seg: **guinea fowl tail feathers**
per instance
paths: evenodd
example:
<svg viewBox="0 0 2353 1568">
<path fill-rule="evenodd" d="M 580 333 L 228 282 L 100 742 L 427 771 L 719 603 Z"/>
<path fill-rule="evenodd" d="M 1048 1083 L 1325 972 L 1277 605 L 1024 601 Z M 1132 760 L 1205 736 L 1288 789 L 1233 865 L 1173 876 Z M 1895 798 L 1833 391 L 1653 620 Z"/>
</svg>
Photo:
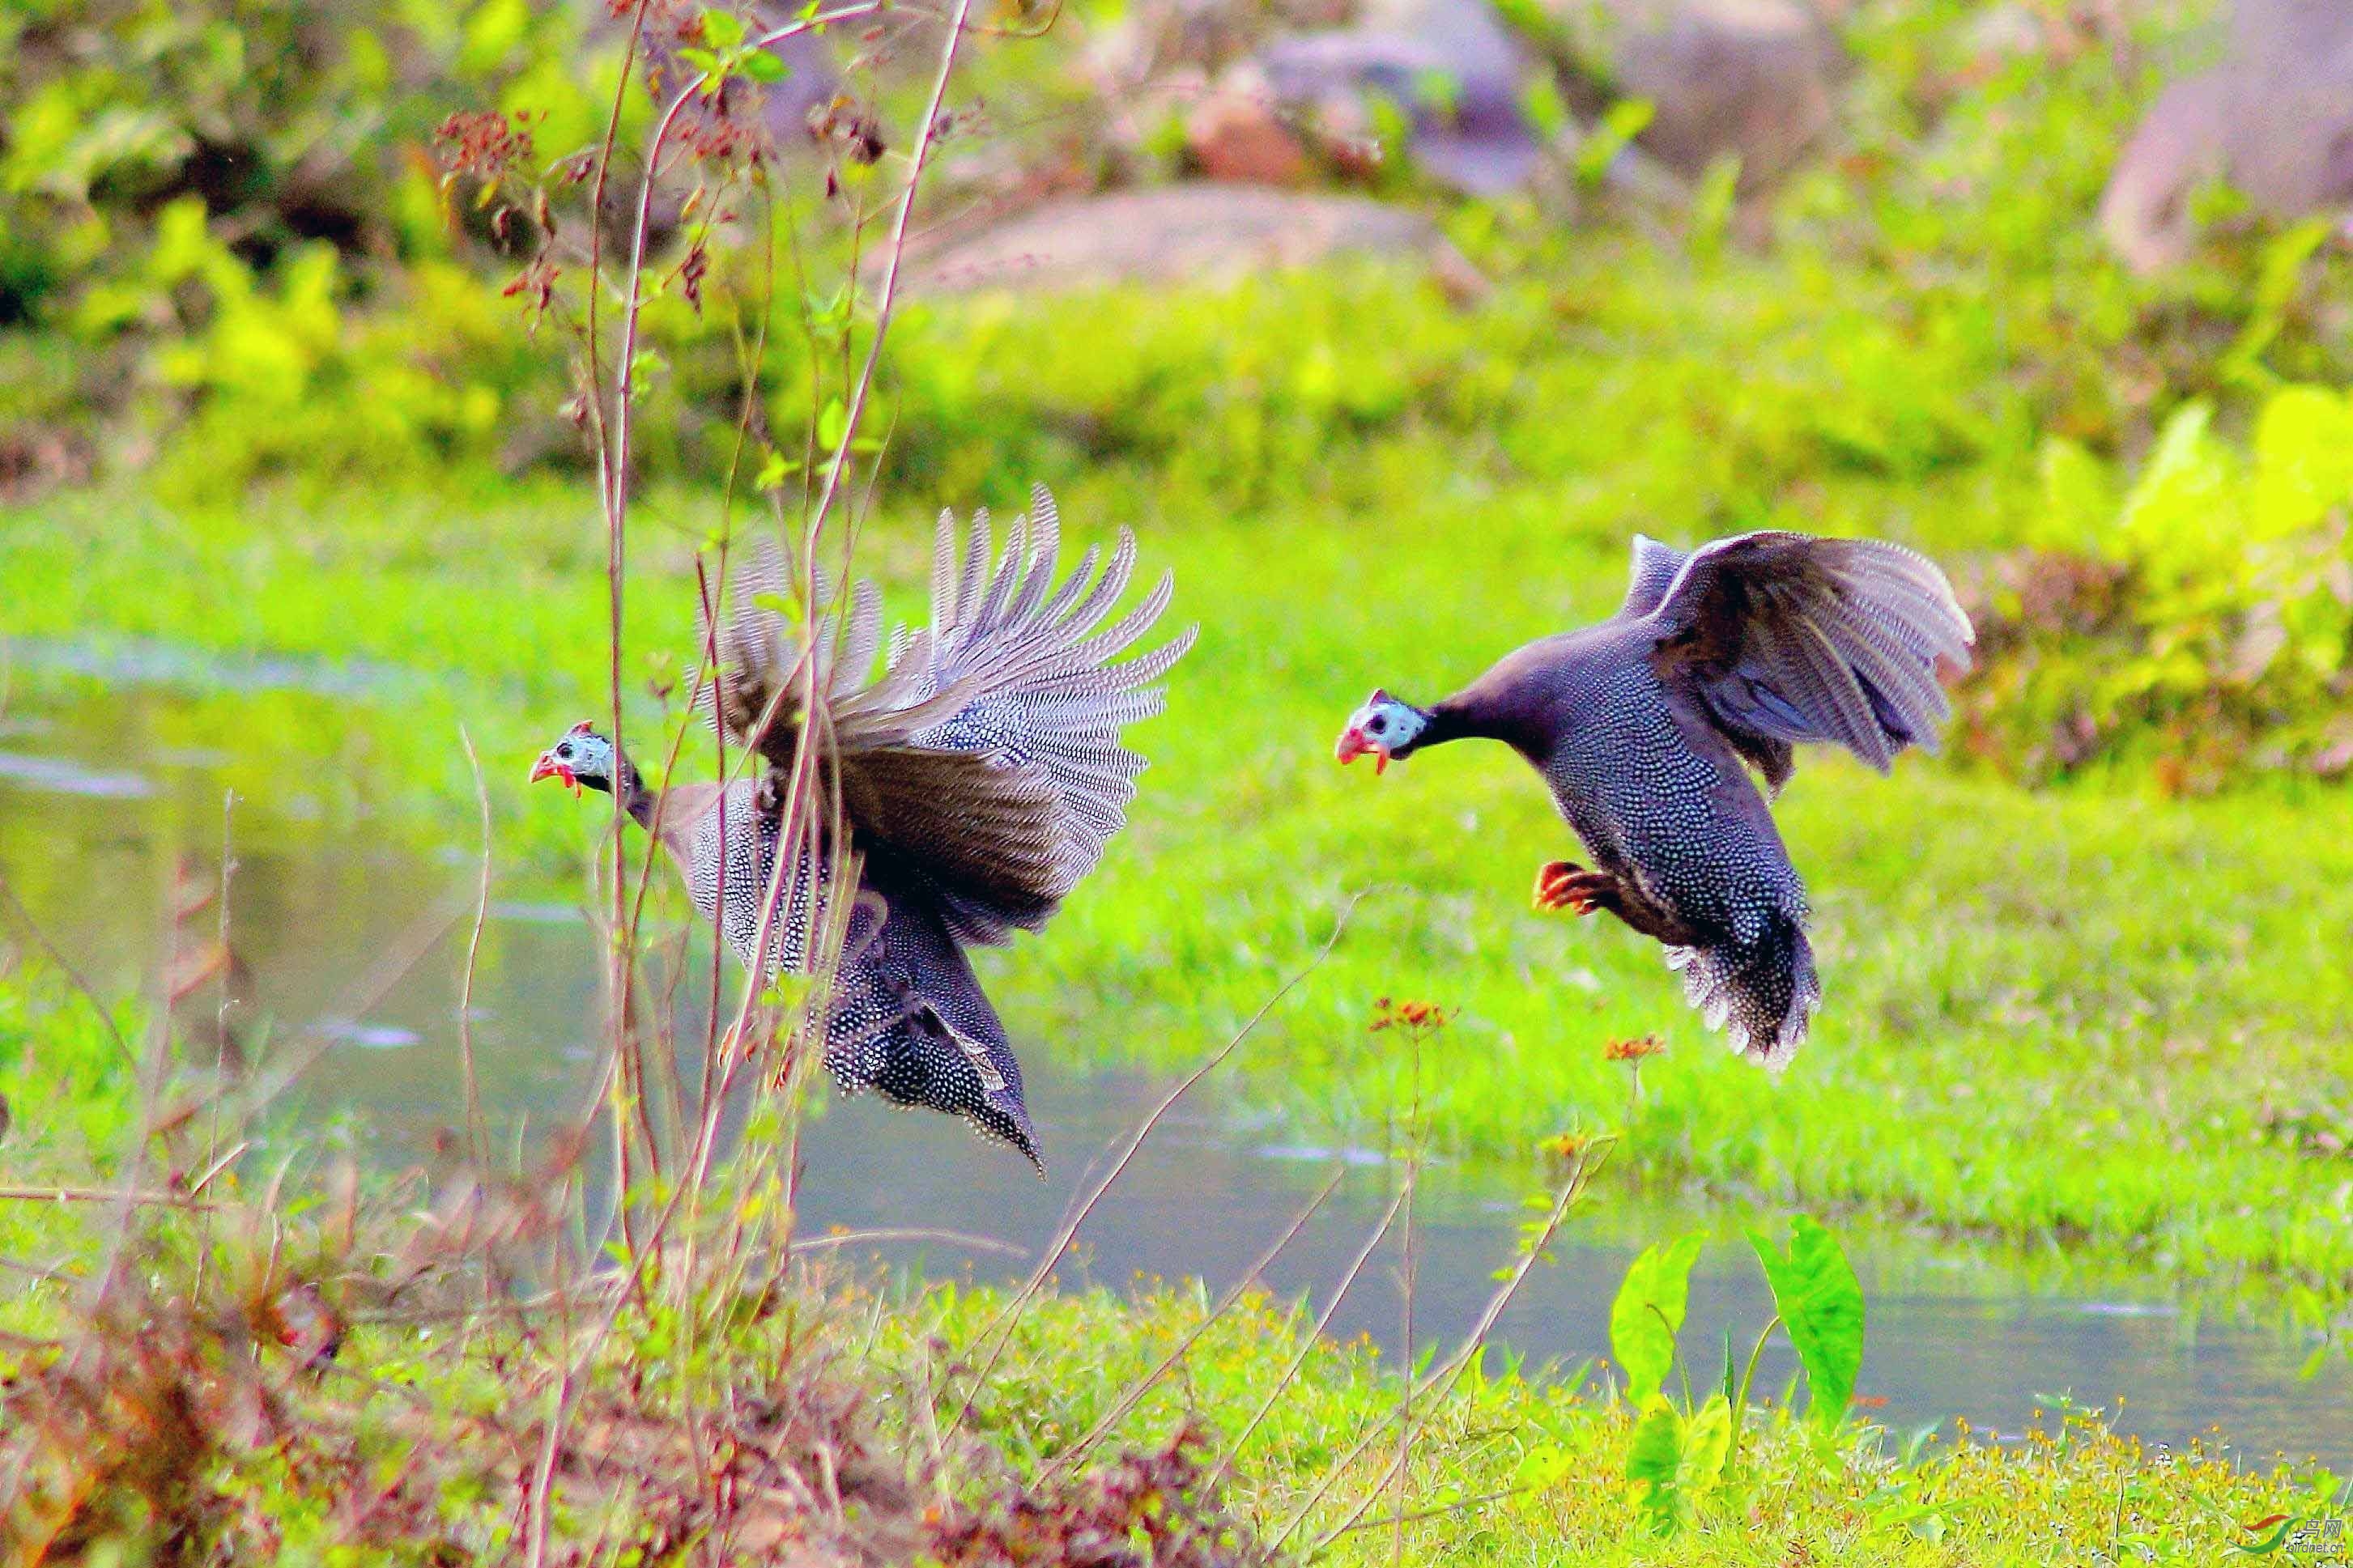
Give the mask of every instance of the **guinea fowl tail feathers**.
<svg viewBox="0 0 2353 1568">
<path fill-rule="evenodd" d="M 1747 944 L 1672 948 L 1667 952 L 1669 966 L 1683 973 L 1688 1001 L 1700 1011 L 1709 1028 L 1725 1028 L 1731 1049 L 1777 1073 L 1787 1067 L 1804 1040 L 1821 995 L 1810 942 L 1797 920 L 1777 914 L 1756 941 Z"/>
<path fill-rule="evenodd" d="M 966 1119 L 977 1136 L 1008 1144 L 1028 1159 L 1040 1180 L 1046 1176 L 1047 1169 L 1039 1147 L 1034 1125 L 1018 1093 L 1008 1094 L 1000 1092 L 988 1095 L 979 1105 L 966 1111 Z"/>
</svg>

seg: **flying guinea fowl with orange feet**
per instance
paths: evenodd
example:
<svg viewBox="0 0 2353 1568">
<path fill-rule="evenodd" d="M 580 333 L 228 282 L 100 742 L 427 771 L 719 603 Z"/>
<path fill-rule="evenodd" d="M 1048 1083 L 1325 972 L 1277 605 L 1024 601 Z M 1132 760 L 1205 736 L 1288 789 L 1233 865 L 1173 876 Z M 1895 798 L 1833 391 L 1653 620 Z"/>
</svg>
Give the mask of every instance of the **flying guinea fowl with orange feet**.
<svg viewBox="0 0 2353 1568">
<path fill-rule="evenodd" d="M 881 642 L 880 595 L 861 581 L 838 636 L 818 640 L 814 672 L 802 669 L 802 643 L 768 604 L 784 585 L 773 563 L 743 575 L 732 619 L 711 630 L 723 670 L 714 716 L 730 740 L 757 754 L 751 777 L 654 789 L 591 723 L 577 724 L 541 756 L 531 775 L 617 794 L 628 816 L 654 834 L 681 868 L 693 902 L 748 967 L 765 974 L 808 968 L 812 931 L 842 931 L 826 1027 L 826 1065 L 843 1089 L 961 1116 L 1043 1167 L 1011 1045 L 964 951 L 1043 926 L 1123 825 L 1145 762 L 1122 742 L 1123 727 L 1159 711 L 1166 694 L 1156 684 L 1191 644 L 1195 631 L 1124 662 L 1112 662 L 1155 623 L 1172 595 L 1169 575 L 1111 626 L 1102 625 L 1125 590 L 1135 562 L 1135 541 L 1124 529 L 1101 574 L 1093 547 L 1057 589 L 1058 520 L 1052 498 L 1040 487 L 991 569 L 988 514 L 980 511 L 960 552 L 953 516 L 943 514 L 935 543 L 931 626 L 893 632 L 885 672 L 868 679 Z M 854 898 L 845 911 L 831 900 L 837 865 L 855 866 Z M 822 725 L 807 726 L 801 699 L 811 679 L 827 695 Z M 788 812 L 797 775 L 819 810 Z M 805 773 L 797 766 L 813 730 L 822 737 Z"/>
<path fill-rule="evenodd" d="M 1637 536 L 1630 592 L 1609 621 L 1535 641 L 1508 655 L 1462 691 L 1424 709 L 1378 689 L 1350 719 L 1336 745 L 1340 763 L 1373 754 L 1377 768 L 1443 742 L 1477 737 L 1508 743 L 1538 770 L 1595 866 L 1553 860 L 1537 871 L 1536 907 L 1608 912 L 1662 944 L 1710 1027 L 1726 1028 L 1734 1050 L 1778 1070 L 1801 1045 L 1821 994 L 1806 928 L 1806 893 L 1750 769 L 1777 795 L 1802 742 L 1842 744 L 1883 773 L 1908 744 L 1933 750 L 1949 711 L 1939 668 L 1967 669 L 1974 632 L 1940 569 L 1895 543 L 1765 531 L 1721 540 L 1687 553 Z"/>
</svg>

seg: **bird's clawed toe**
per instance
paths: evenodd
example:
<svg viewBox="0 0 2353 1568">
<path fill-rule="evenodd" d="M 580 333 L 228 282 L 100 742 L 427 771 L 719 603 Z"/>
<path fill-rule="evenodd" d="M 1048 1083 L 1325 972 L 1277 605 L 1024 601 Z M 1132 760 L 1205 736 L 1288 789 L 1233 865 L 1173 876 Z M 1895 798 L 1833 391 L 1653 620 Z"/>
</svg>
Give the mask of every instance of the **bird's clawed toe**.
<svg viewBox="0 0 2353 1568">
<path fill-rule="evenodd" d="M 1620 889 L 1616 878 L 1609 872 L 1588 870 L 1570 861 L 1553 861 L 1539 868 L 1533 900 L 1535 908 L 1545 912 L 1569 909 L 1581 915 L 1616 906 Z"/>
</svg>

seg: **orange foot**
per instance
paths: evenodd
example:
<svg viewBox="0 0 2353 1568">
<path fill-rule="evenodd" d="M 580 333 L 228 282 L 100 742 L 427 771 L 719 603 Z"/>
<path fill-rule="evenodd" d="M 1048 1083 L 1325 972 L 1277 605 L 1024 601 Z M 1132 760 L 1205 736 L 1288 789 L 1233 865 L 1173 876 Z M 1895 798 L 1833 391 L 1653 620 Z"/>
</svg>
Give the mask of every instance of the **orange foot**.
<svg viewBox="0 0 2353 1568">
<path fill-rule="evenodd" d="M 1588 871 L 1573 862 L 1553 861 L 1539 868 L 1533 897 L 1534 908 L 1543 911 L 1570 910 L 1583 916 L 1615 905 L 1620 891 L 1616 877 L 1606 871 Z"/>
</svg>

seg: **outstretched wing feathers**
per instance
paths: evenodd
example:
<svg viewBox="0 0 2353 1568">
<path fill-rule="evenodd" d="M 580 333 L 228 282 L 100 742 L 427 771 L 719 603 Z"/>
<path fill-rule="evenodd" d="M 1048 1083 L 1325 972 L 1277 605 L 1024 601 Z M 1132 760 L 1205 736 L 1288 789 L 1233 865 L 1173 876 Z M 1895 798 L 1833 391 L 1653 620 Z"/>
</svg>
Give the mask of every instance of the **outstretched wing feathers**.
<svg viewBox="0 0 2353 1568">
<path fill-rule="evenodd" d="M 882 639 L 879 594 L 860 581 L 837 628 L 807 650 L 762 597 L 783 584 L 780 560 L 768 551 L 738 580 L 735 615 L 715 631 L 723 667 L 717 716 L 733 738 L 789 766 L 803 724 L 792 683 L 809 679 L 799 661 L 814 655 L 828 721 L 827 762 L 839 782 L 847 820 L 868 843 L 883 846 L 932 892 L 957 940 L 988 942 L 1044 922 L 1123 824 L 1145 761 L 1122 743 L 1122 728 L 1161 710 L 1160 679 L 1192 643 L 1193 631 L 1123 663 L 1118 660 L 1164 614 L 1174 590 L 1168 574 L 1108 626 L 1103 623 L 1126 593 L 1137 557 L 1134 538 L 1123 529 L 1108 557 L 1092 546 L 1056 586 L 1060 522 L 1050 496 L 1040 488 L 996 552 L 986 510 L 960 535 L 953 514 L 943 513 L 934 545 L 930 625 L 892 629 L 884 670 L 871 672 Z"/>
<path fill-rule="evenodd" d="M 714 651 L 719 675 L 700 700 L 726 737 L 788 766 L 799 729 L 800 694 L 793 689 L 801 650 L 792 643 L 786 620 L 767 600 L 782 596 L 787 581 L 782 553 L 773 541 L 763 540 L 754 549 L 751 561 L 733 574 L 728 586 L 733 607 L 723 616 L 706 595 L 698 604 L 698 648 Z"/>
<path fill-rule="evenodd" d="M 870 580 L 860 579 L 854 584 L 851 612 L 845 626 L 837 667 L 846 679 L 861 679 L 872 669 L 881 641 L 881 605 L 880 592 Z"/>
<path fill-rule="evenodd" d="M 1056 900 L 1093 867 L 1109 837 L 1122 826 L 1145 761 L 1122 743 L 1122 728 L 1159 710 L 1164 695 L 1154 686 L 1190 645 L 1193 632 L 1127 661 L 1115 663 L 1167 608 L 1174 584 L 1167 576 L 1108 627 L 1101 624 L 1127 591 L 1138 553 L 1134 536 L 1123 529 L 1107 558 L 1092 546 L 1055 588 L 1060 524 L 1051 496 L 1033 489 L 1031 511 L 1015 524 L 991 572 L 987 519 L 977 514 L 959 552 L 954 516 L 944 513 L 934 549 L 934 600 L 931 627 L 900 639 L 892 674 L 911 673 L 923 689 L 961 693 L 955 714 L 914 737 L 921 745 L 985 753 L 999 767 L 1036 771 L 1050 783 L 1055 803 L 1048 815 L 1060 876 Z M 983 900 L 949 900 L 951 923 L 964 940 L 997 941 L 1013 926 L 1035 926 L 1052 907 L 1035 914 Z"/>
<path fill-rule="evenodd" d="M 1688 558 L 1685 553 L 1640 533 L 1634 536 L 1631 548 L 1631 566 L 1628 594 L 1620 607 L 1621 616 L 1644 616 L 1656 609 Z"/>
<path fill-rule="evenodd" d="M 1749 533 L 1708 544 L 1683 559 L 1671 583 L 1647 610 L 1639 605 L 1668 551 L 1637 552 L 1636 584 L 1627 605 L 1657 633 L 1653 661 L 1662 678 L 1686 685 L 1736 745 L 1785 776 L 1788 744 L 1811 742 L 1841 744 L 1883 772 L 1906 744 L 1933 750 L 1950 707 L 1936 676 L 1940 661 L 1967 668 L 1974 633 L 1942 573 L 1927 559 L 1894 543 L 1770 532 Z"/>
</svg>

